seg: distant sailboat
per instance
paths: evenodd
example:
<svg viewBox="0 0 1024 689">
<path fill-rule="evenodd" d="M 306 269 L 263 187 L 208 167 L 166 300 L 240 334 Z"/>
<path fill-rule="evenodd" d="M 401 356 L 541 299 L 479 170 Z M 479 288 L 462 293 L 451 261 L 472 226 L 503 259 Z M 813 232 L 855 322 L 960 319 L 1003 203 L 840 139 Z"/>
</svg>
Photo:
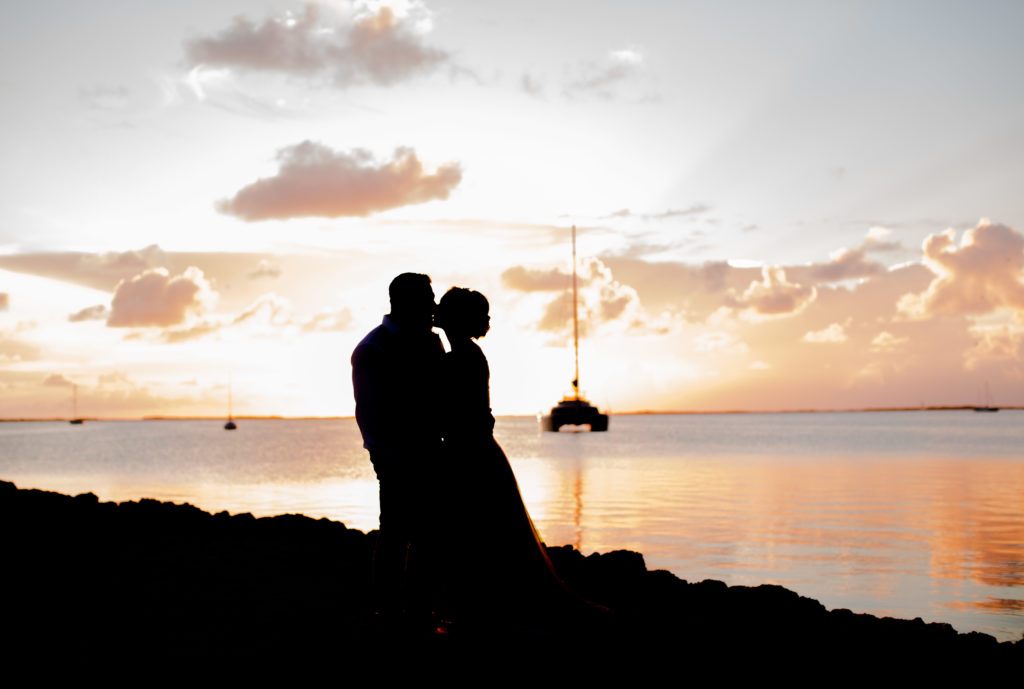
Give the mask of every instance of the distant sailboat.
<svg viewBox="0 0 1024 689">
<path fill-rule="evenodd" d="M 572 225 L 572 252 L 573 272 L 572 277 L 573 299 L 573 317 L 575 376 L 572 382 L 573 394 L 565 397 L 545 415 L 541 419 L 541 426 L 544 431 L 557 432 L 563 426 L 589 426 L 591 431 L 608 431 L 608 415 L 601 412 L 591 404 L 580 394 L 578 353 L 579 349 L 578 308 L 576 257 L 576 227 Z"/>
<path fill-rule="evenodd" d="M 229 383 L 229 404 L 228 417 L 227 421 L 224 426 L 224 430 L 233 430 L 237 429 L 237 424 L 234 422 L 232 412 L 233 412 L 232 405 L 232 388 L 230 380 Z"/>
<path fill-rule="evenodd" d="M 988 382 L 986 380 L 984 387 L 984 404 L 974 407 L 974 412 L 998 412 L 1000 408 L 992 405 L 991 395 Z"/>
<path fill-rule="evenodd" d="M 74 383 L 73 388 L 73 413 L 71 418 L 68 422 L 72 425 L 81 425 L 84 423 L 84 419 L 80 418 L 77 411 L 77 395 L 78 385 Z"/>
</svg>

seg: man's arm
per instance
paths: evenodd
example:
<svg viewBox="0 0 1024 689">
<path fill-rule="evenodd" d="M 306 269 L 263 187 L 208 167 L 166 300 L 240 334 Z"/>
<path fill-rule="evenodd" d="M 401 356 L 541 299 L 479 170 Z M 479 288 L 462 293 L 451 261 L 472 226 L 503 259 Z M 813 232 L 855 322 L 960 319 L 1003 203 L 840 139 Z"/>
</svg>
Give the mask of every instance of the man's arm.
<svg viewBox="0 0 1024 689">
<path fill-rule="evenodd" d="M 389 399 L 389 392 L 391 388 L 391 372 L 387 371 L 384 353 L 380 347 L 371 344 L 361 343 L 354 351 L 351 359 L 355 404 L 355 416 L 364 441 L 364 447 L 369 450 L 374 461 L 384 457 L 394 446 L 393 430 L 391 426 L 392 418 L 392 403 Z"/>
</svg>

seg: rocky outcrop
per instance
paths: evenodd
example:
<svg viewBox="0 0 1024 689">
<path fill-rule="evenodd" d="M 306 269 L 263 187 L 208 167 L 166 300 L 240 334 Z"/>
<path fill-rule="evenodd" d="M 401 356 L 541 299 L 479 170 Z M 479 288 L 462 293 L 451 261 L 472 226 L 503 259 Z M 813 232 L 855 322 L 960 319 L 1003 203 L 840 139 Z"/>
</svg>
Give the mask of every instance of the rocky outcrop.
<svg viewBox="0 0 1024 689">
<path fill-rule="evenodd" d="M 690 583 L 662 570 L 649 571 L 639 553 L 620 551 L 586 556 L 568 546 L 548 548 L 555 567 L 573 591 L 609 610 L 587 613 L 575 624 L 494 625 L 485 630 L 459 627 L 458 620 L 441 636 L 420 628 L 397 636 L 374 616 L 370 601 L 370 575 L 375 532 L 365 534 L 337 522 L 296 515 L 256 518 L 249 514 L 207 513 L 195 507 L 145 499 L 117 504 L 99 501 L 94 494 L 71 496 L 19 488 L 0 481 L 0 527 L 3 535 L 3 647 L 12 653 L 97 659 L 114 656 L 157 661 L 188 658 L 253 660 L 269 657 L 339 657 L 382 639 L 455 653 L 504 635 L 504 641 L 569 645 L 601 658 L 674 657 L 684 648 L 688 658 L 812 658 L 834 662 L 893 661 L 908 664 L 938 658 L 993 667 L 1017 667 L 1024 658 L 1024 642 L 1003 643 L 979 633 L 959 634 L 948 625 L 884 618 L 832 609 L 779 586 L 731 587 L 715 580 Z"/>
</svg>

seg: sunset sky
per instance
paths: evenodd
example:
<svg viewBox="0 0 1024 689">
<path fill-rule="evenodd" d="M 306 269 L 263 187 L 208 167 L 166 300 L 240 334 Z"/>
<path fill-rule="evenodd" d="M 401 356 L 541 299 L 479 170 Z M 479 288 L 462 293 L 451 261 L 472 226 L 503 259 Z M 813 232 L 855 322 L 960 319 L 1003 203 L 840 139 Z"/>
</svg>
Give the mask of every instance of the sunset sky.
<svg viewBox="0 0 1024 689">
<path fill-rule="evenodd" d="M 609 2 L 499 2 L 459 0 L 367 2 L 52 0 L 4 5 L 0 13 L 0 418 L 53 418 L 71 414 L 71 385 L 78 385 L 80 415 L 95 417 L 225 414 L 230 380 L 236 414 L 351 415 L 350 356 L 353 347 L 387 310 L 387 284 L 400 271 L 428 272 L 438 297 L 453 284 L 479 289 L 491 300 L 492 331 L 481 343 L 490 360 L 492 403 L 497 413 L 535 413 L 556 403 L 572 379 L 570 226 L 577 225 L 581 295 L 581 383 L 591 401 L 612 411 L 849 408 L 979 403 L 987 383 L 994 405 L 1024 405 L 1024 4 L 1017 2 Z"/>
</svg>

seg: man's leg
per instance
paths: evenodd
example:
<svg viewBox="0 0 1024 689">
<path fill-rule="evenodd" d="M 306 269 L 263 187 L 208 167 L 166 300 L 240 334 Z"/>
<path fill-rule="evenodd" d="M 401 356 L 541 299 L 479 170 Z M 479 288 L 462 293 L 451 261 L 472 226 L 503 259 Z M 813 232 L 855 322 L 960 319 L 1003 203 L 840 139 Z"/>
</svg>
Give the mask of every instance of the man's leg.
<svg viewBox="0 0 1024 689">
<path fill-rule="evenodd" d="M 374 553 L 372 574 L 373 578 L 374 606 L 377 612 L 397 615 L 405 612 L 407 605 L 407 572 L 411 535 L 408 530 L 408 523 L 404 516 L 404 482 L 393 477 L 382 477 L 378 471 L 380 491 L 380 527 Z"/>
</svg>

